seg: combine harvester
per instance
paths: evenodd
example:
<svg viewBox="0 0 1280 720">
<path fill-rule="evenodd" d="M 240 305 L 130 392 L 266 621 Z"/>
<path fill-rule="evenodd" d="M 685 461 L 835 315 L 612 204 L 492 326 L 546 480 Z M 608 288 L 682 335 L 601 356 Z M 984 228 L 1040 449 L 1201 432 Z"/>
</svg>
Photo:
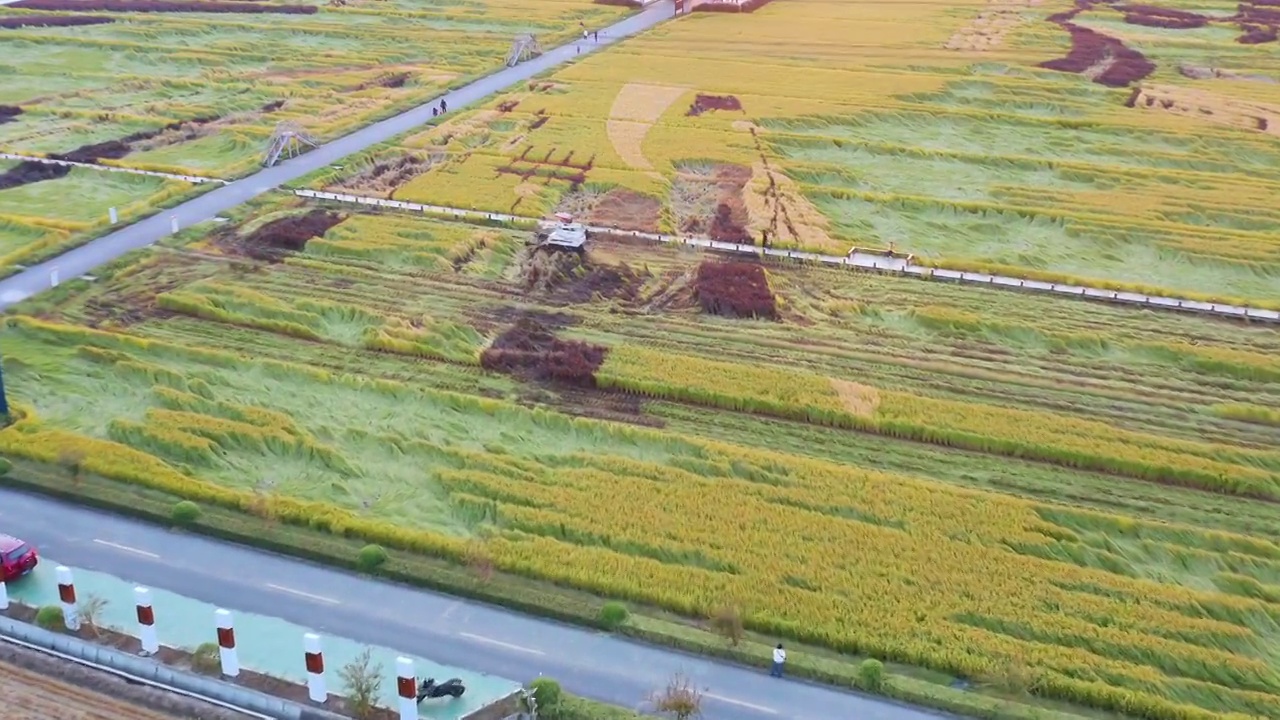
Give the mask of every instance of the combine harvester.
<svg viewBox="0 0 1280 720">
<path fill-rule="evenodd" d="M 529 244 L 533 246 L 534 251 L 542 250 L 571 252 L 581 256 L 585 253 L 586 246 L 589 236 L 587 229 L 580 223 L 574 221 L 573 215 L 566 213 L 556 213 L 557 222 L 541 228 L 536 232 Z"/>
</svg>

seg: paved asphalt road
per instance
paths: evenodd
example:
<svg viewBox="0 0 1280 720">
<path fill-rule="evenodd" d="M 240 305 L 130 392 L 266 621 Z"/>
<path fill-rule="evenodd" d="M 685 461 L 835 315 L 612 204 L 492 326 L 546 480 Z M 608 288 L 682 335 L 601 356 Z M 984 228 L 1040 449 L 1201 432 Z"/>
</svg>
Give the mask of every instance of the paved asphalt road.
<svg viewBox="0 0 1280 720">
<path fill-rule="evenodd" d="M 0 311 L 51 286 L 51 274 L 56 270 L 60 282 L 76 278 L 130 251 L 147 246 L 170 234 L 172 216 L 176 216 L 181 228 L 208 220 L 269 190 L 424 124 L 431 119 L 431 109 L 445 99 L 451 112 L 461 109 L 547 70 L 589 53 L 647 29 L 673 16 L 673 0 L 661 0 L 601 31 L 598 42 L 577 42 L 549 50 L 540 56 L 513 68 L 506 68 L 404 113 L 367 127 L 292 159 L 283 162 L 93 241 L 0 282 Z"/>
<path fill-rule="evenodd" d="M 36 545 L 43 554 L 72 566 L 103 573 L 240 611 L 274 616 L 336 636 L 413 653 L 443 663 L 525 682 L 541 674 L 553 677 L 574 693 L 636 709 L 675 672 L 685 672 L 706 690 L 706 720 L 938 720 L 938 714 L 802 682 L 769 678 L 766 672 L 716 662 L 459 599 L 369 579 L 269 553 L 170 531 L 154 525 L 0 488 L 0 533 L 16 535 Z"/>
</svg>

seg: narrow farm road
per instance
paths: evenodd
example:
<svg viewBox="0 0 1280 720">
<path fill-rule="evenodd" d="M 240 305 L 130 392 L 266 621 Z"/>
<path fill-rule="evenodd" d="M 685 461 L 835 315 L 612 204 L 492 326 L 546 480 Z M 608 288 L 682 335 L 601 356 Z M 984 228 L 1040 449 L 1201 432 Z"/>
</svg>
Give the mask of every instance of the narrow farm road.
<svg viewBox="0 0 1280 720">
<path fill-rule="evenodd" d="M 659 1 L 601 31 L 598 42 L 571 43 L 547 51 L 543 55 L 516 66 L 503 69 L 401 114 L 369 126 L 294 158 L 205 194 L 176 207 L 92 241 L 4 280 L 0 281 L 0 310 L 50 288 L 55 277 L 61 280 L 76 278 L 130 251 L 147 246 L 170 234 L 172 217 L 184 228 L 209 219 L 285 183 L 424 124 L 432 118 L 431 109 L 444 99 L 452 113 L 541 73 L 634 35 L 673 17 L 673 0 Z"/>
<path fill-rule="evenodd" d="M 558 679 L 571 693 L 634 708 L 676 672 L 684 672 L 706 691 L 706 720 L 830 720 L 837 717 L 864 720 L 939 720 L 943 715 L 803 682 L 771 679 L 766 672 L 717 662 L 442 595 L 368 579 L 286 557 L 167 530 L 157 526 L 0 487 L 0 531 L 30 541 L 46 557 L 71 566 L 99 572 L 240 611 L 276 617 L 332 635 L 422 656 L 440 663 L 525 681 L 542 674 Z"/>
</svg>

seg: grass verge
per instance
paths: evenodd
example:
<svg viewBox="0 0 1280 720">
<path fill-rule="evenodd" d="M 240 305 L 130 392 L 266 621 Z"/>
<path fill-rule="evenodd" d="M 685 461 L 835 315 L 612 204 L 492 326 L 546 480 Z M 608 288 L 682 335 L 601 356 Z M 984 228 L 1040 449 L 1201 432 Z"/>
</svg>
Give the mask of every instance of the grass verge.
<svg viewBox="0 0 1280 720">
<path fill-rule="evenodd" d="M 503 573 L 483 573 L 436 558 L 396 551 L 371 574 L 387 579 L 496 605 L 576 625 L 603 629 L 600 611 L 606 601 L 595 596 L 527 578 Z M 874 692 L 902 702 L 990 720 L 1073 720 L 1119 716 L 1051 703 L 1019 692 L 1013 693 L 979 685 L 974 689 L 952 688 L 950 676 L 907 666 L 887 664 L 883 682 Z M 15 458 L 12 471 L 0 479 L 0 486 L 36 493 L 168 526 L 172 525 L 173 508 L 180 498 L 163 492 L 85 474 L 74 479 L 63 469 Z M 307 528 L 293 526 L 212 505 L 202 505 L 197 519 L 187 529 L 217 538 L 353 571 L 365 542 Z M 718 635 L 651 608 L 633 608 L 628 621 L 613 631 L 650 644 L 764 669 L 769 663 L 772 640 L 747 633 L 737 645 L 731 645 Z M 858 663 L 863 659 L 789 642 L 788 673 L 799 678 L 865 692 L 873 691 L 859 680 Z M 635 716 L 628 711 L 574 698 L 572 720 L 619 720 Z"/>
</svg>

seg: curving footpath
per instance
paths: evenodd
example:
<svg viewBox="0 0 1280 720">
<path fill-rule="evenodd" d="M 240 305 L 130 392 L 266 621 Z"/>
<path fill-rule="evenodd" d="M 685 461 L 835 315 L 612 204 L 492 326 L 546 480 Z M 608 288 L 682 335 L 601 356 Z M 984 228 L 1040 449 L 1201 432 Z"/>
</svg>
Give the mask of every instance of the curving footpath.
<svg viewBox="0 0 1280 720">
<path fill-rule="evenodd" d="M 277 555 L 165 529 L 157 526 L 0 487 L 0 528 L 37 546 L 44 557 L 75 567 L 100 572 L 243 612 L 274 616 L 324 633 L 417 655 L 438 663 L 527 681 L 542 674 L 559 680 L 571 693 L 638 709 L 650 692 L 663 686 L 674 673 L 683 672 L 705 690 L 705 720 L 938 720 L 949 716 L 802 681 L 769 678 L 765 671 L 722 663 L 460 599 L 370 579 Z"/>
<path fill-rule="evenodd" d="M 854 251 L 843 257 L 797 250 L 762 249 L 758 246 L 712 240 L 704 237 L 669 235 L 637 231 L 621 231 L 611 228 L 587 225 L 590 232 L 647 239 L 655 242 L 693 246 L 714 250 L 803 261 L 866 270 L 1026 291 L 1055 293 L 1069 297 L 1145 306 L 1151 308 L 1213 315 L 1274 323 L 1280 321 L 1280 311 L 1107 289 L 974 272 L 934 268 L 913 263 L 909 259 L 870 251 Z M 293 191 L 297 196 L 360 205 L 365 205 L 473 220 L 488 220 L 512 223 L 538 223 L 530 217 L 454 208 L 338 193 L 302 189 Z"/>
<path fill-rule="evenodd" d="M 508 67 L 434 99 L 409 111 L 369 126 L 301 155 L 214 190 L 171 209 L 97 239 L 0 281 L 0 311 L 57 284 L 57 279 L 78 277 L 130 251 L 145 247 L 172 233 L 174 222 L 181 228 L 209 220 L 226 211 L 290 181 L 401 134 L 423 126 L 432 119 L 431 109 L 446 99 L 451 112 L 462 109 L 534 76 L 643 31 L 673 17 L 673 0 L 660 0 L 640 11 L 601 31 L 598 42 L 576 42 L 558 47 L 515 67 Z"/>
</svg>

